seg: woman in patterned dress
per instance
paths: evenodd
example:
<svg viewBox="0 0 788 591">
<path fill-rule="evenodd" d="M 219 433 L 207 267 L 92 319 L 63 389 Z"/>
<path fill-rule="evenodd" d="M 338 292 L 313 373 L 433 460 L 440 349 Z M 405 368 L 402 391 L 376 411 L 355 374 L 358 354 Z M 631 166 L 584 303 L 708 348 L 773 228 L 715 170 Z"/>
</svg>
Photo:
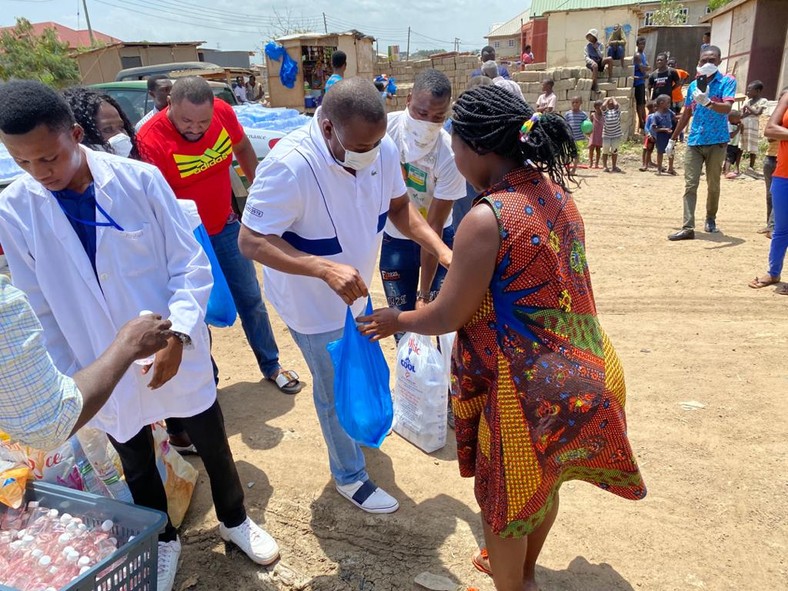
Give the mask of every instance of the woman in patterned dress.
<svg viewBox="0 0 788 591">
<path fill-rule="evenodd" d="M 622 368 L 613 347 L 598 322 L 585 252 L 583 222 L 565 184 L 571 180 L 567 168 L 577 153 L 570 129 L 558 114 L 537 115 L 525 103 L 497 86 L 484 86 L 463 93 L 453 109 L 453 148 L 459 170 L 481 193 L 456 233 L 453 262 L 438 299 L 422 309 L 408 313 L 386 308 L 362 319 L 364 333 L 379 339 L 403 330 L 435 335 L 458 330 L 453 360 L 453 402 L 460 473 L 475 478 L 475 494 L 482 511 L 485 540 L 494 582 L 498 591 L 536 591 L 535 563 L 558 511 L 558 489 L 566 480 L 584 480 L 627 499 L 641 499 L 647 493 L 626 435 L 625 392 Z"/>
</svg>

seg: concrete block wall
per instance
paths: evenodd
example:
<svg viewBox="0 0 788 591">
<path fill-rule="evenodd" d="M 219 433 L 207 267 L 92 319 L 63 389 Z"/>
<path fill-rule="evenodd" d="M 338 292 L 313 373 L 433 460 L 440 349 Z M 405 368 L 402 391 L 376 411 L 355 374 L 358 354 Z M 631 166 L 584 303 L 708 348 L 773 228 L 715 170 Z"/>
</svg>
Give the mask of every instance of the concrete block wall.
<svg viewBox="0 0 788 591">
<path fill-rule="evenodd" d="M 617 64 L 613 69 L 612 82 L 608 82 L 605 76 L 599 78 L 597 91 L 592 91 L 591 71 L 586 68 L 570 67 L 546 68 L 545 64 L 527 64 L 524 71 L 511 72 L 513 79 L 519 83 L 527 102 L 533 106 L 542 91 L 542 81 L 548 78 L 554 79 L 554 91 L 557 96 L 557 111 L 563 113 L 571 109 L 571 100 L 575 95 L 582 98 L 582 109 L 589 113 L 593 110 L 593 102 L 612 96 L 619 102 L 622 113 L 622 125 L 629 137 L 634 136 L 636 119 L 632 86 L 634 78 L 632 58 L 626 58 L 624 68 Z M 377 62 L 374 75 L 384 74 L 395 77 L 398 88 L 398 95 L 387 100 L 388 112 L 403 110 L 406 106 L 407 95 L 412 88 L 415 77 L 422 70 L 432 68 L 444 72 L 452 83 L 452 93 L 455 98 L 466 89 L 472 72 L 480 67 L 478 56 L 471 54 L 450 53 L 433 56 L 429 59 L 406 62 L 385 60 Z"/>
</svg>

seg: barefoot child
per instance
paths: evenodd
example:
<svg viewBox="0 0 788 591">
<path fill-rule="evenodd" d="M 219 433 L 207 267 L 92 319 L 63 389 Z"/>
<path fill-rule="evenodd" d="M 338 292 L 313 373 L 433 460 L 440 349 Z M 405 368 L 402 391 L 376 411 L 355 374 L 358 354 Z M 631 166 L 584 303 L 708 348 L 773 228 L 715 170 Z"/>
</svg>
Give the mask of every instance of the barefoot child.
<svg viewBox="0 0 788 591">
<path fill-rule="evenodd" d="M 666 151 L 667 145 L 671 137 L 675 124 L 675 113 L 670 109 L 671 105 L 671 97 L 668 95 L 660 95 L 656 101 L 657 110 L 653 117 L 651 130 L 655 137 L 655 141 L 657 152 L 657 175 L 663 174 L 663 157 Z M 673 165 L 674 159 L 672 151 L 668 156 L 669 163 L 667 173 L 674 176 L 676 175 Z"/>
<path fill-rule="evenodd" d="M 593 124 L 593 130 L 589 140 L 589 167 L 599 169 L 600 165 L 601 150 L 603 143 L 603 127 L 604 115 L 602 111 L 602 106 L 603 102 L 597 99 L 594 103 L 594 110 L 590 117 Z"/>
<path fill-rule="evenodd" d="M 731 110 L 728 116 L 728 130 L 730 135 L 730 139 L 727 147 L 726 158 L 723 169 L 724 176 L 728 179 L 736 179 L 740 174 L 740 163 L 742 152 L 740 145 L 742 125 L 740 112 L 736 110 Z M 736 168 L 735 173 L 731 169 L 734 164 Z"/>
<path fill-rule="evenodd" d="M 742 152 L 749 154 L 749 170 L 754 169 L 756 158 L 759 152 L 759 119 L 767 107 L 768 101 L 761 96 L 764 86 L 761 81 L 757 80 L 749 84 L 746 92 L 748 99 L 742 107 L 741 116 L 742 129 L 741 134 L 741 146 Z"/>
<path fill-rule="evenodd" d="M 579 154 L 581 147 L 581 143 L 586 141 L 586 137 L 582 130 L 582 125 L 588 118 L 588 114 L 581 110 L 582 99 L 580 96 L 576 96 L 571 99 L 571 110 L 565 113 L 564 118 L 569 125 L 572 133 L 573 138 L 578 147 L 578 156 L 575 156 L 572 166 L 573 173 L 576 172 L 579 162 Z"/>
<path fill-rule="evenodd" d="M 639 170 L 642 172 L 646 172 L 651 167 L 655 167 L 652 157 L 653 151 L 655 144 L 655 136 L 653 133 L 652 127 L 656 108 L 656 101 L 650 100 L 645 104 L 648 112 L 644 129 L 644 142 L 642 154 L 642 165 Z"/>
<path fill-rule="evenodd" d="M 623 135 L 623 130 L 621 124 L 621 114 L 619 104 L 614 97 L 609 97 L 603 102 L 602 110 L 604 114 L 603 135 L 603 162 L 604 172 L 623 172 L 617 165 L 618 149 L 621 143 Z M 612 169 L 608 167 L 608 154 L 611 158 Z"/>
</svg>

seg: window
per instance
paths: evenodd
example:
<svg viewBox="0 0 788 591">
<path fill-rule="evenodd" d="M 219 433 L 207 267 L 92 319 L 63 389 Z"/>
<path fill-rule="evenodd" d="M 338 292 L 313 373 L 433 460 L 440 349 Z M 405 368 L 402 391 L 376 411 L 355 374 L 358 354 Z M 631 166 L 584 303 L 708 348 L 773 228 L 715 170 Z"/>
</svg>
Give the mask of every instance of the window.
<svg viewBox="0 0 788 591">
<path fill-rule="evenodd" d="M 684 8 L 678 9 L 678 20 L 683 24 L 687 24 L 689 15 L 689 8 Z"/>
<path fill-rule="evenodd" d="M 121 56 L 121 63 L 122 69 L 125 69 L 133 67 L 140 67 L 143 65 L 140 56 Z"/>
<path fill-rule="evenodd" d="M 646 11 L 644 17 L 644 26 L 651 26 L 654 13 L 653 11 Z"/>
<path fill-rule="evenodd" d="M 500 48 L 500 43 L 499 41 L 495 41 L 493 44 L 493 47 L 497 49 L 498 48 Z"/>
<path fill-rule="evenodd" d="M 508 42 L 508 46 L 510 47 L 514 47 L 515 45 L 515 40 L 513 39 L 509 39 Z"/>
<path fill-rule="evenodd" d="M 710 14 L 712 12 L 712 8 L 710 6 L 706 6 L 705 10 L 705 14 Z"/>
</svg>

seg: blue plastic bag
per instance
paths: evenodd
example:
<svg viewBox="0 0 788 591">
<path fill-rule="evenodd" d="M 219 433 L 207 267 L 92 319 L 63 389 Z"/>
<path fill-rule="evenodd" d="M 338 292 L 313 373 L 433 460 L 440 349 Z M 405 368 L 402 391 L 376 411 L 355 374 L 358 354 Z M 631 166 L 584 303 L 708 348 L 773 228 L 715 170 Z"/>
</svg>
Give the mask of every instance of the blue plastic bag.
<svg viewBox="0 0 788 591">
<path fill-rule="evenodd" d="M 195 238 L 201 246 L 209 259 L 214 283 L 212 288 L 207 307 L 205 320 L 207 324 L 221 328 L 232 326 L 237 316 L 237 310 L 225 277 L 222 271 L 206 230 L 199 215 L 197 207 L 194 201 L 185 199 L 178 199 L 178 203 L 187 220 Z"/>
<path fill-rule="evenodd" d="M 207 324 L 221 328 L 232 326 L 237 318 L 237 310 L 228 285 L 217 258 L 204 225 L 200 224 L 194 231 L 195 237 L 203 248 L 210 262 L 214 282 L 208 301 L 205 320 Z"/>
<path fill-rule="evenodd" d="M 273 41 L 269 41 L 265 47 L 265 53 L 272 61 L 282 61 L 279 74 L 281 83 L 288 88 L 293 88 L 297 77 L 298 69 L 297 62 L 290 57 L 283 46 L 278 44 Z"/>
<path fill-rule="evenodd" d="M 393 417 L 393 408 L 389 380 L 390 376 L 389 368 L 379 344 L 362 335 L 358 330 L 350 307 L 348 307 L 343 337 L 328 344 L 327 349 L 332 359 L 334 370 L 334 386 L 335 406 L 340 423 L 350 437 L 361 444 L 370 447 L 379 447 L 391 429 Z M 366 313 L 372 314 L 372 301 L 368 298 Z"/>
</svg>

